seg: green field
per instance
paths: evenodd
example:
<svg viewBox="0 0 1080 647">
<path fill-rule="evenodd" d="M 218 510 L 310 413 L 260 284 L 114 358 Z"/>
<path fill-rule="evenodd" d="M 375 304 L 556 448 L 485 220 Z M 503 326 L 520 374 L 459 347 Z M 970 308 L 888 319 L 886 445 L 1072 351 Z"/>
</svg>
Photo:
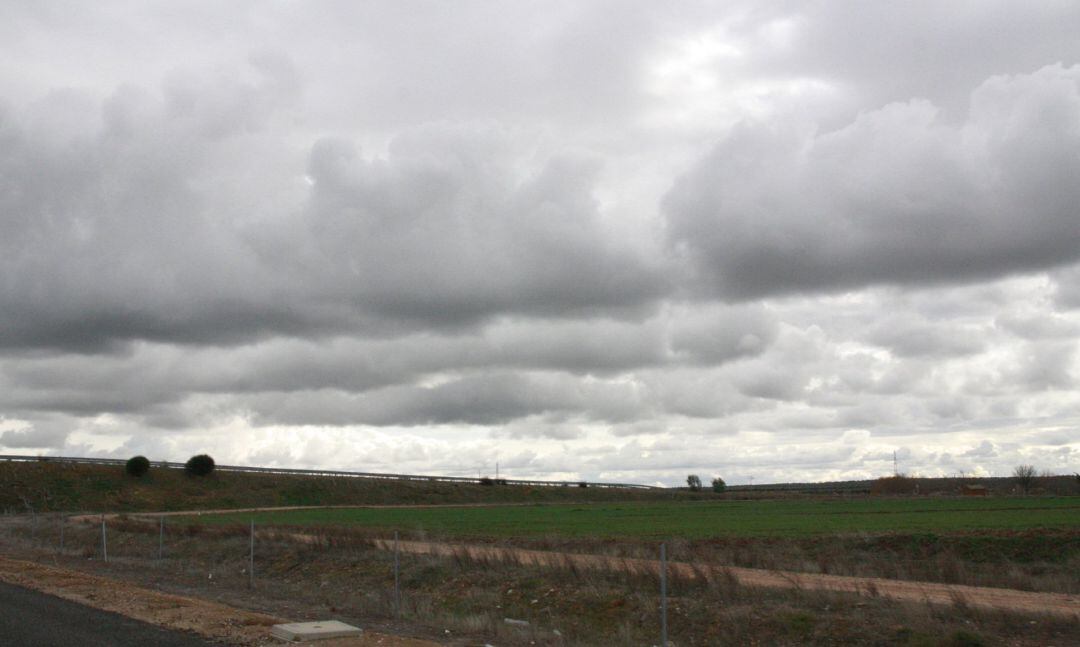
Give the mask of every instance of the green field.
<svg viewBox="0 0 1080 647">
<path fill-rule="evenodd" d="M 693 503 L 636 503 L 483 507 L 380 508 L 327 509 L 215 515 L 183 518 L 186 522 L 200 524 L 243 524 L 253 518 L 260 525 L 363 527 L 369 529 L 459 537 L 503 537 L 654 538 L 678 537 L 692 539 L 727 536 L 782 536 L 793 537 L 843 533 L 938 532 L 978 530 L 1027 530 L 1037 528 L 1080 529 L 1080 497 L 1045 498 L 796 500 L 728 501 Z"/>
</svg>

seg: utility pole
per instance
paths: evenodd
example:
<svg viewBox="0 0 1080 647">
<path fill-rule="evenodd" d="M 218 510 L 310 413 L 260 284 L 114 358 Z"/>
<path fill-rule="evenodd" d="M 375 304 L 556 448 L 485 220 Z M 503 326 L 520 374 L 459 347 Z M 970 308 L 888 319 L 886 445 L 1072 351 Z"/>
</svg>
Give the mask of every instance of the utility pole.
<svg viewBox="0 0 1080 647">
<path fill-rule="evenodd" d="M 895 477 L 899 476 L 897 460 L 897 453 L 894 449 L 893 455 L 894 471 L 894 477 Z"/>
</svg>

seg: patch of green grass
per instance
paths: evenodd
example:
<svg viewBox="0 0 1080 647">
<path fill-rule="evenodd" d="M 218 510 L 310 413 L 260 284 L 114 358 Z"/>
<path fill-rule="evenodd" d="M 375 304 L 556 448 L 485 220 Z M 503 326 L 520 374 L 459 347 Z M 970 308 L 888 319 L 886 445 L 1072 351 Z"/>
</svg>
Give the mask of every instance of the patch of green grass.
<svg viewBox="0 0 1080 647">
<path fill-rule="evenodd" d="M 324 509 L 259 513 L 253 516 L 259 525 L 316 526 L 346 526 L 460 537 L 626 537 L 658 539 L 672 537 L 691 539 L 728 536 L 810 536 L 836 534 L 906 532 L 951 532 L 975 530 L 1020 530 L 1038 528 L 1080 528 L 1080 497 L 1052 498 L 793 500 L 724 501 L 696 503 L 652 503 L 636 502 L 584 505 L 546 505 L 503 507 L 381 508 Z M 203 516 L 188 519 L 189 523 L 232 524 L 249 521 L 252 514 Z"/>
</svg>

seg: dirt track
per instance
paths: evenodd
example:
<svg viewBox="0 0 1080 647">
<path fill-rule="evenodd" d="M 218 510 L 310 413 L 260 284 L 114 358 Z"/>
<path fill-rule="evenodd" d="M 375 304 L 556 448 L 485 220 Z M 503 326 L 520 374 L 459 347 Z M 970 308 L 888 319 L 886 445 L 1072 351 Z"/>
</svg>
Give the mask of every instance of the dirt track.
<svg viewBox="0 0 1080 647">
<path fill-rule="evenodd" d="M 668 562 L 669 572 L 674 576 L 688 578 L 730 578 L 745 586 L 773 588 L 822 590 L 892 598 L 900 601 L 944 605 L 963 604 L 974 607 L 1032 614 L 1046 614 L 1080 619 L 1080 596 L 1076 595 L 925 582 L 779 571 L 694 563 Z M 402 551 L 416 554 L 465 555 L 472 559 L 505 561 L 550 568 L 575 568 L 659 574 L 659 560 L 638 559 L 473 545 L 402 541 L 398 544 Z M 486 507 L 524 505 L 516 503 L 503 504 L 328 506 L 299 506 L 206 511 L 188 511 L 132 514 L 137 517 L 272 511 L 325 508 Z M 385 550 L 393 550 L 392 540 L 375 540 L 374 545 Z M 92 521 L 100 519 L 101 515 L 82 515 L 72 520 Z M 316 539 L 312 536 L 296 533 L 295 538 Z"/>
<path fill-rule="evenodd" d="M 1080 618 L 1080 596 L 1055 593 L 1043 593 L 994 588 L 872 578 L 814 574 L 675 562 L 668 562 L 668 570 L 673 576 L 685 578 L 732 578 L 741 585 L 757 587 L 824 590 L 886 597 L 902 601 L 941 605 L 964 604 L 973 607 Z M 400 541 L 399 546 L 403 552 L 452 556 L 464 555 L 477 560 L 511 561 L 522 564 L 553 568 L 576 568 L 658 574 L 660 566 L 658 560 L 651 560 L 470 545 L 443 544 L 426 542 Z M 393 550 L 393 540 L 376 540 L 374 545 L 385 550 Z"/>
</svg>

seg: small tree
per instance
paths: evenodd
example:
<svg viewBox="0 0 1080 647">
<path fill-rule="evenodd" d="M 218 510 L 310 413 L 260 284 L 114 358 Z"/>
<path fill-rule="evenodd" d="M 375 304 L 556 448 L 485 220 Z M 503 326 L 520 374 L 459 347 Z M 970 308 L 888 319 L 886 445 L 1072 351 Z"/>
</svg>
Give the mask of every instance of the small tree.
<svg viewBox="0 0 1080 647">
<path fill-rule="evenodd" d="M 191 457 L 185 464 L 185 472 L 190 476 L 208 476 L 214 471 L 215 465 L 214 459 L 208 455 L 204 454 L 200 454 Z"/>
<path fill-rule="evenodd" d="M 1014 478 L 1021 489 L 1026 493 L 1031 489 L 1035 482 L 1037 473 L 1035 467 L 1031 465 L 1019 465 L 1014 469 L 1013 474 Z"/>
<path fill-rule="evenodd" d="M 714 493 L 723 493 L 726 488 L 726 484 L 724 480 L 720 477 L 715 477 L 711 482 Z"/>
<path fill-rule="evenodd" d="M 686 481 L 688 486 L 691 491 L 696 492 L 701 491 L 702 487 L 702 483 L 700 478 L 697 474 L 692 474 L 687 477 Z"/>
<path fill-rule="evenodd" d="M 140 455 L 129 458 L 125 465 L 125 472 L 129 475 L 135 477 L 142 477 L 150 470 L 150 461 L 145 457 Z"/>
</svg>

